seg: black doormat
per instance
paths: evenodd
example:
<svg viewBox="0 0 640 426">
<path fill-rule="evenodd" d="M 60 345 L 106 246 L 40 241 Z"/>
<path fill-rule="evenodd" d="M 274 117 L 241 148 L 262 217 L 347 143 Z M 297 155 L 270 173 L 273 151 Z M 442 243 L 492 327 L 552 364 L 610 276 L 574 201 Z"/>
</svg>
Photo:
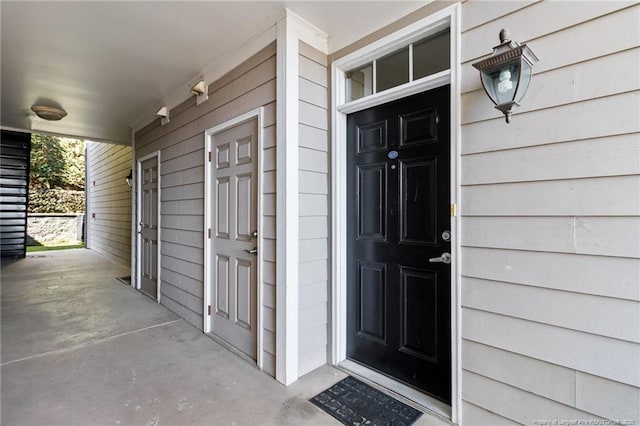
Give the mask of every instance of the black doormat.
<svg viewBox="0 0 640 426">
<path fill-rule="evenodd" d="M 353 426 L 370 425 L 382 426 L 387 425 L 400 426 L 413 424 L 423 413 L 385 394 L 354 378 L 349 376 L 311 399 L 310 402 L 322 409 L 345 425 Z"/>
</svg>

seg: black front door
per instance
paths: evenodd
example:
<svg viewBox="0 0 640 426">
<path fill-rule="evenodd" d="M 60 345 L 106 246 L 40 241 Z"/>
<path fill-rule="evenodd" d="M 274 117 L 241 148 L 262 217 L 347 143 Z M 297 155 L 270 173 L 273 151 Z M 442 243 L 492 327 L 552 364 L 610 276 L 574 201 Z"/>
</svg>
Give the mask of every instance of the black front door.
<svg viewBox="0 0 640 426">
<path fill-rule="evenodd" d="M 349 115 L 347 120 L 348 138 L 347 184 L 348 188 L 348 278 L 347 357 L 426 392 L 446 402 L 450 402 L 451 383 L 450 324 L 450 263 L 429 261 L 450 252 L 450 204 L 449 85 Z"/>
</svg>

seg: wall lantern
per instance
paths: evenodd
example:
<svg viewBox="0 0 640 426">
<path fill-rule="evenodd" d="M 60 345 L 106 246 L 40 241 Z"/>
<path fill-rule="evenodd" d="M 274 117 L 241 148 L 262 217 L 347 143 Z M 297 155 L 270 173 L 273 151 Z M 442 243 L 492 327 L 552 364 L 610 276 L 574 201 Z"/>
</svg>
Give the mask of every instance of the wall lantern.
<svg viewBox="0 0 640 426">
<path fill-rule="evenodd" d="M 132 169 L 130 169 L 129 174 L 125 177 L 127 183 L 130 188 L 132 188 L 132 179 L 133 181 Z"/>
<path fill-rule="evenodd" d="M 481 81 L 485 91 L 495 105 L 496 109 L 500 110 L 506 116 L 506 123 L 510 122 L 513 106 L 520 106 L 520 102 L 523 98 L 531 81 L 533 64 L 540 59 L 524 44 L 511 41 L 508 29 L 502 29 L 499 35 L 501 44 L 494 47 L 492 56 L 471 65 L 480 71 Z"/>
</svg>

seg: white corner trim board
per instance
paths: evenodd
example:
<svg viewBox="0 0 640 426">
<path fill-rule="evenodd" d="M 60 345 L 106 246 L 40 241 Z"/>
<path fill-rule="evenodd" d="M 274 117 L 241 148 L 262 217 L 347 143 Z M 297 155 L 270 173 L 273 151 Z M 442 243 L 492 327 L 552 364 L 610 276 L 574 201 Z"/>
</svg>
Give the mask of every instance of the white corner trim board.
<svg viewBox="0 0 640 426">
<path fill-rule="evenodd" d="M 298 269 L 298 146 L 297 142 L 298 124 L 298 38 L 293 28 L 289 13 L 277 24 L 277 142 L 276 175 L 277 187 L 276 224 L 277 232 L 276 281 L 276 379 L 287 386 L 297 380 L 298 330 L 297 312 L 298 308 L 298 289 L 297 285 Z"/>
<path fill-rule="evenodd" d="M 287 20 L 287 24 L 294 33 L 296 38 L 308 44 L 326 55 L 328 52 L 328 35 L 300 16 L 288 9 L 285 9 L 285 19 Z"/>
<path fill-rule="evenodd" d="M 130 284 L 132 288 L 137 288 L 138 279 L 137 278 L 138 268 L 137 263 L 138 259 L 137 242 L 137 190 L 131 190 L 131 257 L 130 267 L 131 275 L 131 280 Z M 131 164 L 132 175 L 134 179 L 133 185 L 136 189 L 137 187 L 138 180 L 137 173 L 132 172 L 137 170 L 135 136 L 135 132 L 131 128 L 131 145 L 132 149 Z M 89 205 L 86 206 L 86 211 L 89 211 Z M 86 181 L 89 181 L 88 175 Z M 87 203 L 89 202 L 88 197 L 87 197 Z"/>
<path fill-rule="evenodd" d="M 277 93 L 276 97 L 277 111 L 277 122 L 276 177 L 277 185 L 276 226 L 277 230 L 276 283 L 276 379 L 285 385 L 289 385 L 298 379 L 298 351 L 299 347 L 298 334 L 298 325 L 299 315 L 298 306 L 299 232 L 298 228 L 299 216 L 299 146 L 298 142 L 299 124 L 299 44 L 301 40 L 326 54 L 327 50 L 327 35 L 291 11 L 286 10 L 285 16 L 277 23 Z"/>
</svg>

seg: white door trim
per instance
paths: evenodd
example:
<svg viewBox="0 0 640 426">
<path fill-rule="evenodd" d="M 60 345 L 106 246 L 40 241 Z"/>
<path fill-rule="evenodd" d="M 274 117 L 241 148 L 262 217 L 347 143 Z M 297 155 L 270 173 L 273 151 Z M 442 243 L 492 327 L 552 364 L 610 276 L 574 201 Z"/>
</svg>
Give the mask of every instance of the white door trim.
<svg viewBox="0 0 640 426">
<path fill-rule="evenodd" d="M 210 207 L 213 187 L 211 181 L 213 174 L 213 161 L 209 161 L 209 154 L 212 150 L 212 136 L 243 123 L 256 119 L 258 132 L 257 141 L 257 174 L 256 178 L 257 184 L 257 230 L 258 234 L 257 245 L 258 250 L 256 264 L 256 283 L 257 337 L 256 348 L 257 346 L 256 363 L 259 369 L 263 369 L 263 273 L 262 269 L 263 259 L 263 175 L 264 171 L 263 167 L 264 131 L 263 127 L 264 119 L 264 108 L 260 107 L 206 130 L 204 136 L 204 162 L 205 166 L 204 211 L 204 285 L 203 328 L 205 333 L 211 333 L 211 317 L 208 313 L 208 307 L 213 293 L 211 289 L 214 267 L 209 260 L 210 254 L 215 252 L 214 247 L 214 238 L 209 238 L 208 230 L 212 228 L 215 215 Z"/>
<path fill-rule="evenodd" d="M 135 288 L 140 290 L 141 282 L 141 248 L 140 220 L 142 209 L 142 168 L 141 166 L 143 162 L 157 156 L 157 177 L 158 181 L 157 216 L 157 270 L 156 274 L 157 278 L 157 289 L 156 300 L 160 304 L 161 296 L 161 205 L 161 153 L 159 150 L 137 159 L 136 164 L 136 175 L 135 179 L 136 191 L 136 221 L 135 225 L 136 235 L 136 269 Z"/>
<path fill-rule="evenodd" d="M 450 125 L 451 145 L 451 199 L 459 208 L 461 199 L 460 188 L 461 100 L 460 25 L 460 4 L 456 3 L 441 10 L 342 58 L 332 64 L 332 97 L 331 112 L 333 120 L 332 133 L 332 180 L 331 184 L 332 202 L 331 248 L 332 252 L 332 312 L 331 361 L 335 366 L 346 359 L 346 348 L 347 298 L 346 294 L 347 272 L 346 258 L 347 236 L 346 183 L 347 143 L 346 122 L 347 114 L 385 103 L 450 83 L 451 119 Z M 347 103 L 345 97 L 345 71 L 366 63 L 383 52 L 389 52 L 440 29 L 444 26 L 450 26 L 451 39 L 450 48 L 450 70 L 408 84 L 361 100 Z M 454 423 L 460 423 L 461 393 L 461 361 L 460 357 L 461 335 L 460 325 L 461 315 L 460 285 L 461 281 L 460 217 L 456 214 L 451 221 L 452 240 L 451 291 L 451 373 L 452 388 L 451 419 Z"/>
<path fill-rule="evenodd" d="M 137 224 L 137 187 L 138 183 L 137 172 L 136 149 L 135 136 L 135 132 L 132 128 L 131 133 L 131 146 L 132 150 L 131 161 L 131 169 L 133 181 L 133 188 L 130 188 L 131 196 L 131 230 L 130 234 L 131 246 L 131 257 L 130 262 L 131 280 L 130 284 L 132 288 L 137 288 L 138 279 L 137 278 L 138 265 L 137 242 L 138 231 Z M 89 211 L 88 206 L 85 211 Z"/>
</svg>

